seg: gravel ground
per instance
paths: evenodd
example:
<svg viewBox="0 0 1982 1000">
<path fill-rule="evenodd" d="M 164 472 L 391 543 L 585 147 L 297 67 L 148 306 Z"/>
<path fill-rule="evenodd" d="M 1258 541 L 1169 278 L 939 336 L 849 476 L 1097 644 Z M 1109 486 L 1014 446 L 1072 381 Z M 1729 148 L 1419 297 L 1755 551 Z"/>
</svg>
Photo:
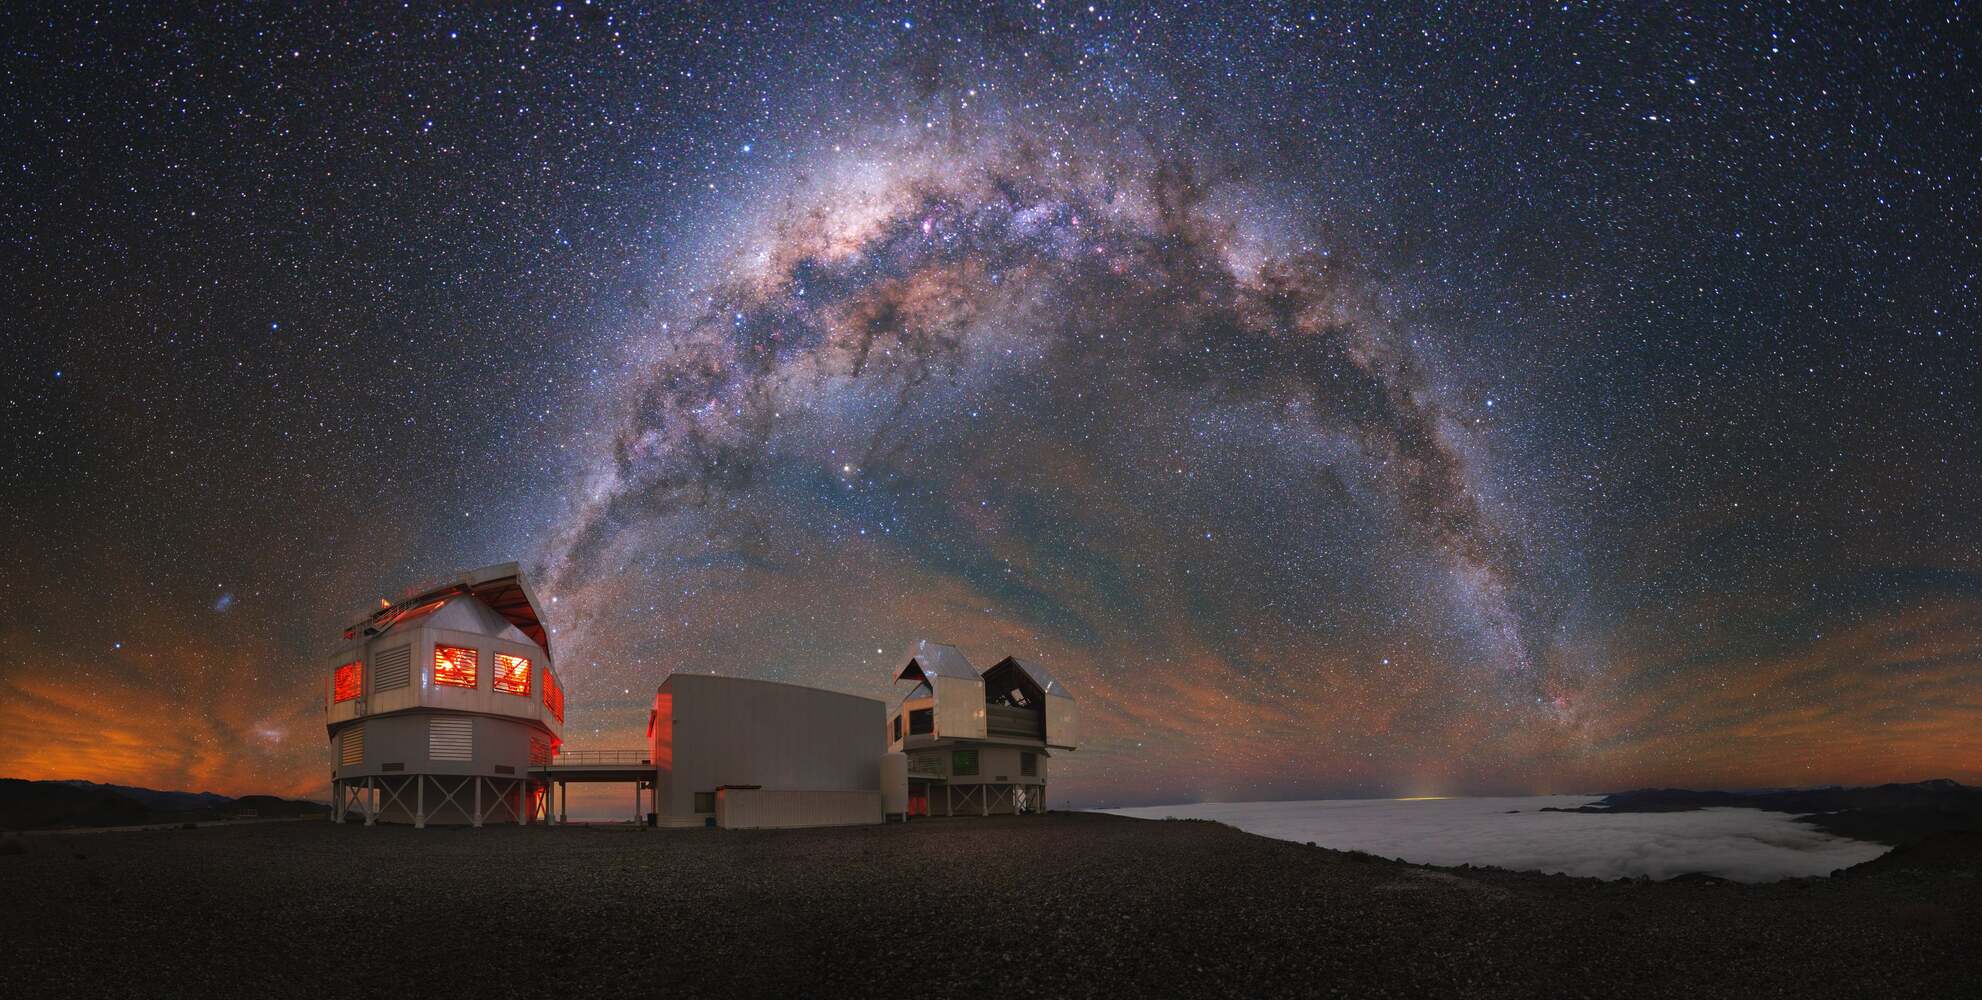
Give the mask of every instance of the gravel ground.
<svg viewBox="0 0 1982 1000">
<path fill-rule="evenodd" d="M 1421 996 L 1982 996 L 1982 896 L 1972 869 L 1899 870 L 1753 886 L 1700 881 L 1606 883 L 1532 874 L 1412 866 L 1267 839 L 1208 822 L 1140 820 L 1078 813 L 811 831 L 640 831 L 608 828 L 368 829 L 313 823 L 22 838 L 0 853 L 0 927 L 9 996 L 308 996 L 389 990 L 401 996 L 992 996 Z"/>
</svg>

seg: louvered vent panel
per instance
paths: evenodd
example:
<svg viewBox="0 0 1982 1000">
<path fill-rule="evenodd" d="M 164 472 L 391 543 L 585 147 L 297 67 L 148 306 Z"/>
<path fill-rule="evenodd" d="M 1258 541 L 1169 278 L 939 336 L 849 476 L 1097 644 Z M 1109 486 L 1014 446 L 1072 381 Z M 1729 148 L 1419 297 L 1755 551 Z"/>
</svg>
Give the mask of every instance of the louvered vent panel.
<svg viewBox="0 0 1982 1000">
<path fill-rule="evenodd" d="M 430 740 L 429 755 L 431 760 L 468 761 L 473 760 L 473 720 L 465 718 L 432 718 L 430 722 Z"/>
<path fill-rule="evenodd" d="M 407 688 L 410 684 L 410 646 L 401 646 L 378 653 L 373 659 L 373 688 L 374 692 Z"/>
<path fill-rule="evenodd" d="M 349 727 L 341 734 L 340 763 L 344 766 L 355 766 L 363 763 L 364 756 L 364 730 L 362 724 Z"/>
</svg>

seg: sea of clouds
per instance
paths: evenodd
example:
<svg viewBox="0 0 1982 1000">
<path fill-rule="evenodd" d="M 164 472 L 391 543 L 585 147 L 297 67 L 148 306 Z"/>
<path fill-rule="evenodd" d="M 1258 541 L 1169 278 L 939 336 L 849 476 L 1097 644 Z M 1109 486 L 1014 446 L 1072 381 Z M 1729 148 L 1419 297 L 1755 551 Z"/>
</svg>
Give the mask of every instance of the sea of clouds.
<svg viewBox="0 0 1982 1000">
<path fill-rule="evenodd" d="M 1544 807 L 1571 808 L 1597 801 L 1588 795 L 1420 800 L 1338 800 L 1194 804 L 1113 809 L 1107 812 L 1142 818 L 1193 818 L 1214 820 L 1263 836 L 1443 866 L 1468 864 L 1603 878 L 1647 876 L 1658 880 L 1698 871 L 1748 883 L 1820 875 L 1878 857 L 1886 846 L 1833 836 L 1794 820 L 1792 815 L 1745 808 L 1715 808 L 1689 812 L 1593 814 L 1539 812 Z"/>
</svg>

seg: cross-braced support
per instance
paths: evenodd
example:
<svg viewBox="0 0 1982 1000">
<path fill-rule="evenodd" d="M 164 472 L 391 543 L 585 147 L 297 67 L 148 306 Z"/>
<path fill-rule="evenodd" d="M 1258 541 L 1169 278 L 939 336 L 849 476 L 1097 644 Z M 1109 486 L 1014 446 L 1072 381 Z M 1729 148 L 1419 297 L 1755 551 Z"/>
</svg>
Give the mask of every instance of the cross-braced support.
<svg viewBox="0 0 1982 1000">
<path fill-rule="evenodd" d="M 988 815 L 988 786 L 979 784 L 966 784 L 946 786 L 946 815 L 954 816 L 962 814 L 962 810 L 971 808 L 974 800 L 981 815 Z"/>
<path fill-rule="evenodd" d="M 412 774 L 408 775 L 381 775 L 333 779 L 332 820 L 344 823 L 355 811 L 369 827 L 385 817 L 397 822 L 409 820 L 415 828 L 423 828 L 438 815 L 463 818 L 477 828 L 491 821 L 512 821 L 520 825 L 556 822 L 549 783 L 520 778 L 494 778 L 485 776 Z"/>
<path fill-rule="evenodd" d="M 981 807 L 981 815 L 988 815 L 995 810 L 1001 812 L 1007 810 L 1017 813 L 1013 792 L 1015 785 L 986 785 L 984 797 Z"/>
</svg>

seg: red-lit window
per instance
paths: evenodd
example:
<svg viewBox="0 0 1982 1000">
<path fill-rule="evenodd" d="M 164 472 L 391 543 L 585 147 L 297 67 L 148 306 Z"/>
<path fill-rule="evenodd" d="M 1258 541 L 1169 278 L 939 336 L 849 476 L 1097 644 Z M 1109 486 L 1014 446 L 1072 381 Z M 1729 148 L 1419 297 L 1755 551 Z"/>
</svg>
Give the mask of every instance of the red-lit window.
<svg viewBox="0 0 1982 1000">
<path fill-rule="evenodd" d="M 559 722 L 564 722 L 564 693 L 551 672 L 547 671 L 544 675 L 544 701 L 545 705 Z"/>
<path fill-rule="evenodd" d="M 530 662 L 527 658 L 499 653 L 495 657 L 496 669 L 493 680 L 495 690 L 522 696 L 529 696 L 531 689 Z"/>
<path fill-rule="evenodd" d="M 472 688 L 477 687 L 477 650 L 470 648 L 443 646 L 435 646 L 434 680 L 436 684 Z"/>
<path fill-rule="evenodd" d="M 339 703 L 356 699 L 361 695 L 361 664 L 356 661 L 338 666 L 334 672 L 333 699 Z"/>
</svg>

